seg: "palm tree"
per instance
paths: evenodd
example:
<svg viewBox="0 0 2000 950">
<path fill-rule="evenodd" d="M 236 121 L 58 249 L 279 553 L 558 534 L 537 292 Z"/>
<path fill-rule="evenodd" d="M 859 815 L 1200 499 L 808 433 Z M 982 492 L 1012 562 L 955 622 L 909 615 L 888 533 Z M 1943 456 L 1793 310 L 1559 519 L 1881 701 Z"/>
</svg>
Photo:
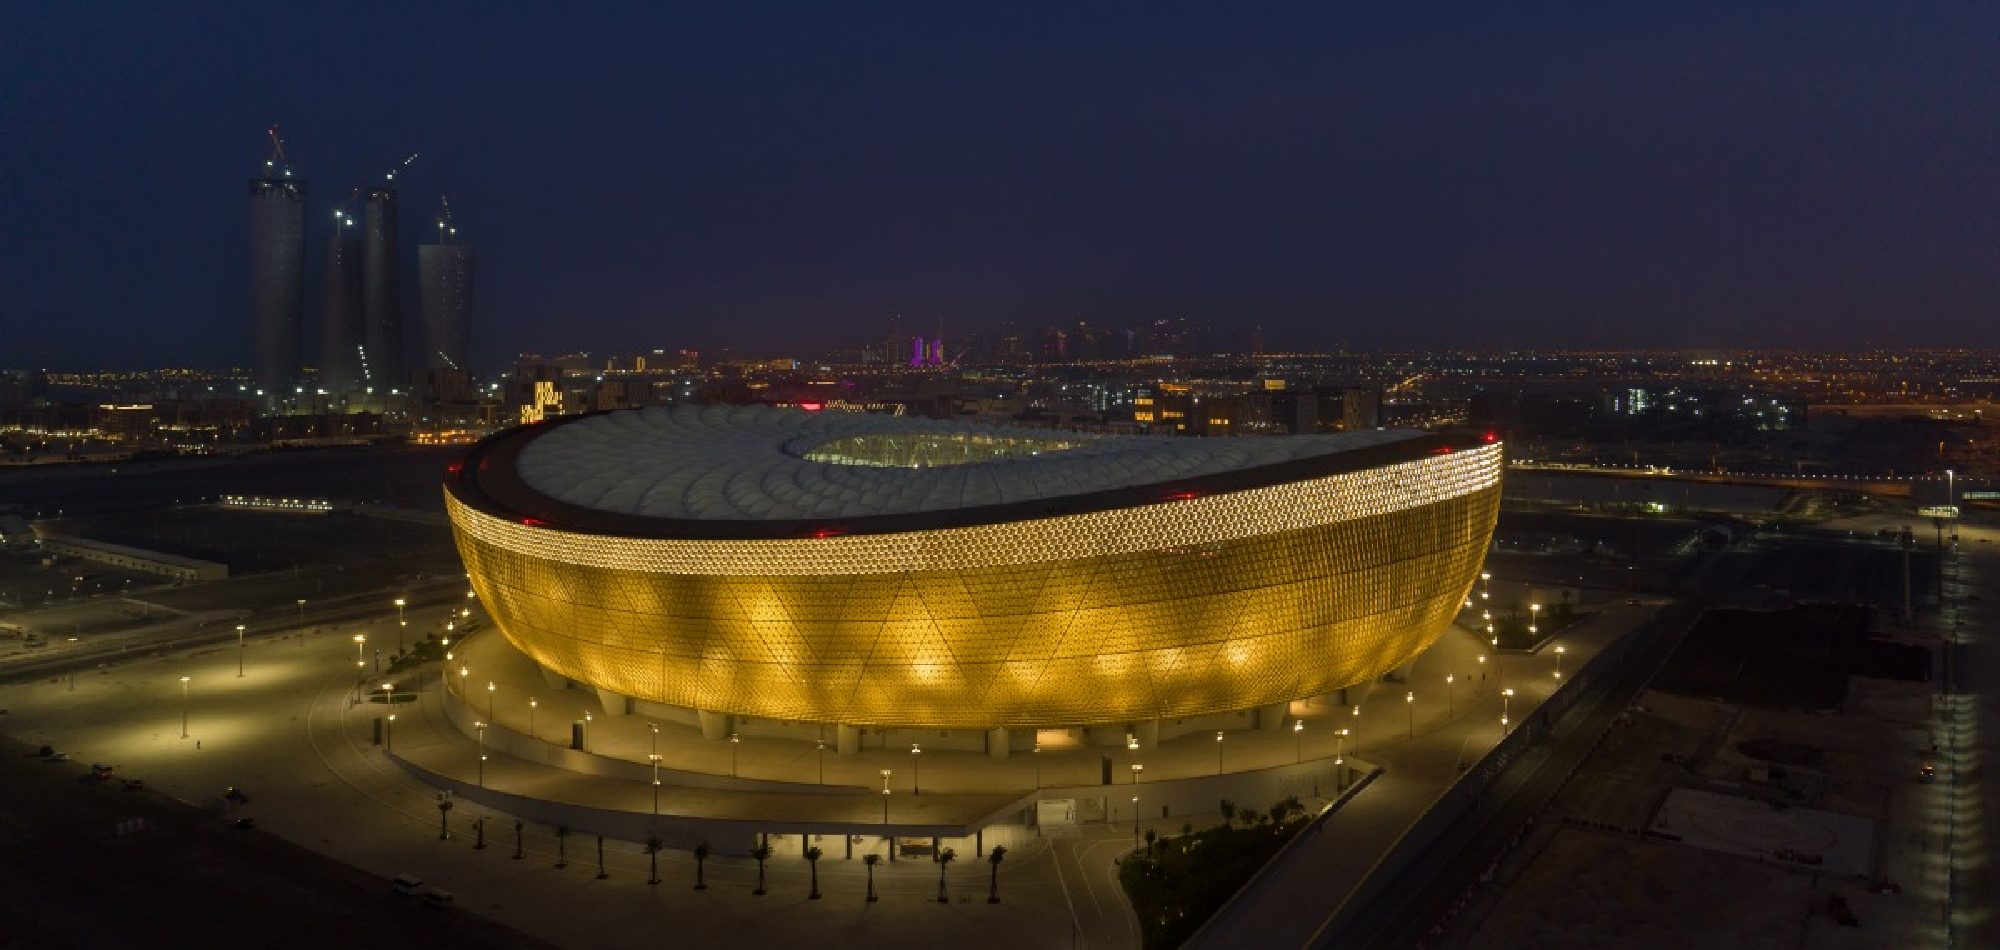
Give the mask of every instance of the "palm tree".
<svg viewBox="0 0 2000 950">
<path fill-rule="evenodd" d="M 706 889 L 704 871 L 705 861 L 711 852 L 711 846 L 705 840 L 698 843 L 692 851 L 697 861 L 697 881 L 693 889 Z"/>
<path fill-rule="evenodd" d="M 649 837 L 645 843 L 645 849 L 649 857 L 649 885 L 656 885 L 660 883 L 657 870 L 657 855 L 664 846 L 663 840 L 659 836 L 655 835 Z"/>
<path fill-rule="evenodd" d="M 991 880 L 988 900 L 988 904 L 996 904 L 1000 902 L 997 890 L 997 875 L 999 867 L 1008 850 L 1003 846 L 996 845 L 989 854 L 988 860 L 991 867 Z"/>
<path fill-rule="evenodd" d="M 1144 834 L 1145 850 L 1146 855 L 1149 859 L 1152 855 L 1156 841 L 1158 836 L 1156 831 L 1152 829 L 1147 829 Z"/>
<path fill-rule="evenodd" d="M 873 872 L 876 866 L 881 860 L 880 854 L 864 854 L 863 861 L 867 871 L 867 902 L 874 902 L 878 900 L 873 883 Z"/>
<path fill-rule="evenodd" d="M 1224 820 L 1224 830 L 1231 828 L 1236 815 L 1236 807 L 1234 802 L 1228 799 L 1222 799 L 1219 804 L 1219 811 Z"/>
<path fill-rule="evenodd" d="M 566 854 L 566 839 L 572 833 L 568 825 L 560 825 L 555 828 L 554 833 L 558 843 L 558 861 L 554 867 L 560 869 L 567 867 Z"/>
<path fill-rule="evenodd" d="M 939 894 L 937 899 L 939 903 L 950 903 L 946 891 L 946 871 L 948 867 L 955 859 L 955 851 L 948 847 L 940 850 L 935 857 L 940 867 Z"/>
<path fill-rule="evenodd" d="M 750 855 L 757 861 L 758 869 L 758 884 L 752 895 L 760 895 L 766 894 L 765 883 L 765 862 L 770 856 L 773 850 L 766 844 L 752 849 Z"/>
<path fill-rule="evenodd" d="M 804 857 L 808 861 L 811 874 L 811 891 L 808 899 L 815 900 L 821 899 L 822 896 L 817 887 L 817 862 L 823 855 L 823 850 L 816 846 L 809 846 L 804 853 Z"/>
</svg>

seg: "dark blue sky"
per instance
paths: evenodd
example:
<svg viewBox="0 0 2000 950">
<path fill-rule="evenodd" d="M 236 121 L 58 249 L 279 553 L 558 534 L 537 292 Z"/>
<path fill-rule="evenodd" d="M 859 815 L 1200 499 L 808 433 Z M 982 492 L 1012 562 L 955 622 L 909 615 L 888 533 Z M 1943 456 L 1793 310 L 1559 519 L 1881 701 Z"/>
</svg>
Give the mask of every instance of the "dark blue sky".
<svg viewBox="0 0 2000 950">
<path fill-rule="evenodd" d="M 248 354 L 244 181 L 263 159 L 265 126 L 282 126 L 297 172 L 311 183 L 316 228 L 351 188 L 414 150 L 423 156 L 402 179 L 406 245 L 418 242 L 442 193 L 481 256 L 475 353 L 487 367 L 518 351 L 698 346 L 768 353 L 880 337 L 889 313 L 960 329 L 1008 319 L 1132 321 L 1182 314 L 1226 327 L 1262 323 L 1271 346 L 2000 345 L 2000 10 L 1988 3 L 1424 4 L 1356 3 L 1209 7 L 1159 4 L 638 4 L 497 14 L 526 4 L 8 4 L 0 32 L 0 366 L 115 367 L 243 362 Z M 309 239 L 309 320 L 315 316 L 322 229 Z"/>
</svg>

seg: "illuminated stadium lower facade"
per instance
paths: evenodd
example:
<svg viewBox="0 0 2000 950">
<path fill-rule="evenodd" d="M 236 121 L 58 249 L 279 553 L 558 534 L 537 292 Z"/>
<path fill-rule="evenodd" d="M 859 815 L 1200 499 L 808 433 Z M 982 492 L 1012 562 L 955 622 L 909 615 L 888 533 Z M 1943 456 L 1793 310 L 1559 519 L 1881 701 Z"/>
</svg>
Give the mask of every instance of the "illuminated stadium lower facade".
<svg viewBox="0 0 2000 950">
<path fill-rule="evenodd" d="M 508 640 L 547 670 L 638 704 L 719 719 L 836 726 L 863 729 L 981 730 L 1004 741 L 1007 731 L 1184 720 L 1327 694 L 1401 666 L 1440 636 L 1475 580 L 1496 520 L 1502 467 L 1501 446 L 1416 432 L 1221 440 L 1096 437 L 843 413 L 736 406 L 620 411 L 506 431 L 478 445 L 447 479 L 447 506 L 473 587 Z"/>
</svg>

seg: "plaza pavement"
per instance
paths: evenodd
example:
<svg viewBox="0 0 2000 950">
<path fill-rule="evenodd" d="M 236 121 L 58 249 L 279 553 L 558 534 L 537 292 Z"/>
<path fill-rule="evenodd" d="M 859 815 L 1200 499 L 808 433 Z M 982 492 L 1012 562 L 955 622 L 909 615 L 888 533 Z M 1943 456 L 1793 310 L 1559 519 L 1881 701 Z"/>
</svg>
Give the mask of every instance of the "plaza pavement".
<svg viewBox="0 0 2000 950">
<path fill-rule="evenodd" d="M 530 822 L 522 829 L 523 858 L 514 859 L 514 817 L 462 798 L 446 817 L 451 834 L 440 841 L 436 790 L 371 742 L 377 703 L 356 703 L 356 648 L 345 626 L 304 636 L 294 631 L 249 640 L 240 679 L 234 643 L 138 658 L 82 675 L 0 688 L 9 732 L 31 744 L 47 743 L 197 805 L 216 805 L 225 787 L 243 787 L 259 827 L 382 877 L 411 872 L 458 894 L 461 908 L 568 947 L 651 947 L 668 928 L 675 937 L 729 947 L 846 937 L 880 945 L 1133 947 L 1138 932 L 1115 880 L 1115 862 L 1144 828 L 1172 834 L 1216 820 L 1191 808 L 1132 827 L 1130 811 L 1047 838 L 1010 821 L 988 826 L 982 846 L 1007 845 L 999 906 L 983 902 L 988 868 L 971 839 L 946 841 L 961 857 L 949 872 L 948 904 L 937 903 L 937 865 L 907 858 L 875 868 L 879 903 L 864 903 L 864 854 L 887 850 L 879 836 L 859 839 L 852 862 L 838 833 L 819 839 L 821 901 L 806 900 L 808 869 L 797 834 L 775 840 L 767 896 L 751 896 L 757 866 L 745 859 L 718 855 L 707 862 L 708 890 L 693 891 L 694 859 L 683 849 L 658 854 L 663 884 L 646 884 L 648 857 L 631 840 L 606 842 L 607 878 L 597 879 L 596 838 L 580 833 L 558 843 L 548 823 Z M 1289 923 L 1282 931 L 1301 940 L 1458 771 L 1498 738 L 1499 688 L 1513 686 L 1512 715 L 1524 718 L 1555 683 L 1553 654 L 1496 656 L 1471 634 L 1455 629 L 1407 670 L 1408 681 L 1351 693 L 1363 712 L 1325 702 L 1299 710 L 1303 733 L 1231 731 L 1222 748 L 1230 774 L 1216 778 L 1216 743 L 1207 735 L 1184 736 L 1144 751 L 1144 796 L 1181 783 L 1205 790 L 1267 787 L 1269 776 L 1323 768 L 1335 750 L 1386 766 L 1389 772 L 1336 815 L 1293 862 L 1312 883 L 1260 890 L 1231 911 Z M 923 795 L 891 794 L 892 820 L 924 819 L 923 808 L 969 813 L 1049 787 L 1096 788 L 1097 752 L 1042 755 L 996 761 L 976 752 L 924 753 Z M 477 779 L 478 740 L 450 724 L 433 674 L 410 680 L 419 701 L 396 704 L 395 749 L 455 782 Z M 486 787 L 544 792 L 562 785 L 583 804 L 650 818 L 651 786 L 642 780 L 579 777 L 519 757 L 488 754 Z M 536 732 L 552 739 L 544 714 L 563 724 L 595 706 L 594 693 L 549 689 L 532 667 L 508 672 L 496 654 L 489 696 L 497 724 L 526 731 L 525 711 L 501 709 L 502 695 L 537 696 Z M 826 781 L 866 793 L 772 792 L 788 807 L 852 808 L 858 798 L 879 809 L 879 768 L 904 766 L 907 753 L 872 748 L 853 756 L 826 755 Z M 748 780 L 817 776 L 817 757 L 809 742 L 746 739 L 736 750 L 738 774 Z M 1570 670 L 1635 621 L 1642 610 L 1615 603 L 1563 636 Z M 729 750 L 700 739 L 693 727 L 661 728 L 660 750 L 692 770 L 727 776 Z M 644 763 L 652 732 L 637 716 L 592 723 L 592 750 Z M 737 791 L 683 788 L 662 796 L 662 811 L 758 818 Z M 484 817 L 486 849 L 476 849 L 471 822 Z M 412 629 L 443 622 L 411 610 Z M 1491 671 L 1482 685 L 1475 656 L 1485 651 Z M 1124 775 L 1126 752 L 1116 749 L 1114 772 Z M 1122 786 L 1102 797 L 1122 803 Z M 1239 794 L 1246 807 L 1270 804 Z"/>
</svg>

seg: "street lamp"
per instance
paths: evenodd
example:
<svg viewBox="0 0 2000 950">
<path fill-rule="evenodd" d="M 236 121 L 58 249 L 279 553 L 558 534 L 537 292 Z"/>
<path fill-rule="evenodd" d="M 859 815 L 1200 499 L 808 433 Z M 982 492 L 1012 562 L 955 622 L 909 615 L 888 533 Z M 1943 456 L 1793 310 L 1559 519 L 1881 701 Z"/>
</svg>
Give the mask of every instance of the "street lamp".
<svg viewBox="0 0 2000 950">
<path fill-rule="evenodd" d="M 1482 587 L 1480 596 L 1482 600 L 1490 600 L 1490 585 L 1491 573 L 1482 571 L 1480 576 Z"/>
<path fill-rule="evenodd" d="M 825 742 L 823 738 L 816 739 L 816 747 L 818 774 L 818 784 L 824 785 L 824 758 Z"/>
<path fill-rule="evenodd" d="M 1447 673 L 1446 678 L 1448 697 L 1448 717 L 1455 717 L 1455 674 Z"/>
<path fill-rule="evenodd" d="M 1132 796 L 1132 815 L 1135 849 L 1138 847 L 1140 839 L 1139 795 Z"/>
<path fill-rule="evenodd" d="M 246 629 L 246 625 L 242 624 L 237 624 L 235 628 L 238 635 L 239 643 L 239 664 L 238 677 L 241 678 L 245 675 L 244 670 L 244 636 Z"/>
<path fill-rule="evenodd" d="M 919 744 L 913 742 L 910 751 L 912 757 L 913 775 L 913 795 L 920 794 L 920 763 L 921 749 Z"/>
<path fill-rule="evenodd" d="M 1031 756 L 1034 764 L 1035 776 L 1035 786 L 1038 792 L 1042 786 L 1040 761 L 1041 759 L 1042 748 L 1038 738 L 1032 749 Z"/>
<path fill-rule="evenodd" d="M 1479 694 L 1483 694 L 1483 690 L 1486 679 L 1485 665 L 1488 657 L 1484 654 L 1478 654 L 1477 659 L 1480 670 L 1480 680 L 1477 689 Z"/>
<path fill-rule="evenodd" d="M 883 811 L 883 825 L 887 826 L 889 819 L 889 813 L 890 779 L 893 771 L 889 769 L 881 769 L 880 773 L 883 783 L 882 793 Z M 892 844 L 890 850 L 893 858 L 894 849 Z"/>
<path fill-rule="evenodd" d="M 1501 724 L 1503 728 L 1503 736 L 1507 731 L 1507 727 L 1509 720 L 1511 698 L 1514 694 L 1513 688 L 1505 688 L 1500 691 L 1503 699 L 1503 714 L 1501 718 Z"/>
<path fill-rule="evenodd" d="M 1534 634 L 1538 633 L 1538 620 L 1539 612 L 1542 608 L 1539 603 L 1530 604 L 1531 616 L 1531 622 L 1529 628 L 1529 633 Z"/>
<path fill-rule="evenodd" d="M 296 604 L 298 609 L 298 615 L 299 623 L 303 626 L 305 615 L 305 608 L 307 603 L 306 599 L 301 598 L 296 600 Z M 303 630 L 300 637 L 303 638 Z"/>
<path fill-rule="evenodd" d="M 660 785 L 659 770 L 662 759 L 661 755 L 655 753 L 648 755 L 652 768 L 652 809 L 654 817 L 659 814 L 659 803 Z"/>
<path fill-rule="evenodd" d="M 393 724 L 396 719 L 396 715 L 392 713 L 387 716 L 384 732 L 384 740 L 385 752 L 393 752 Z"/>
<path fill-rule="evenodd" d="M 488 724 L 482 721 L 476 721 L 475 726 L 478 736 L 479 749 L 477 783 L 480 787 L 484 788 L 484 764 L 487 758 L 485 750 L 485 730 Z"/>
<path fill-rule="evenodd" d="M 356 633 L 353 637 L 357 651 L 357 667 L 365 666 L 364 655 L 364 648 L 366 639 L 365 634 Z"/>
<path fill-rule="evenodd" d="M 737 777 L 738 773 L 738 751 L 740 743 L 740 736 L 735 733 L 730 733 L 729 738 L 731 753 L 731 777 Z"/>
<path fill-rule="evenodd" d="M 537 735 L 536 728 L 536 710 L 538 706 L 538 702 L 534 697 L 530 697 L 528 701 L 530 708 L 530 731 L 531 737 Z"/>
<path fill-rule="evenodd" d="M 494 719 L 494 706 L 497 689 L 497 685 L 493 681 L 489 681 L 487 688 L 489 692 L 489 719 Z"/>
<path fill-rule="evenodd" d="M 384 683 L 381 688 L 384 690 L 384 701 L 385 709 L 393 708 L 394 704 L 394 684 L 390 683 Z"/>
<path fill-rule="evenodd" d="M 1302 733 L 1304 729 L 1303 719 L 1296 720 L 1292 729 L 1295 736 L 1295 764 L 1302 763 Z"/>
<path fill-rule="evenodd" d="M 1338 765 L 1344 764 L 1344 743 L 1351 730 L 1347 728 L 1342 728 L 1336 731 L 1336 751 L 1335 764 Z"/>
<path fill-rule="evenodd" d="M 1144 765 L 1139 763 L 1131 763 L 1130 770 L 1133 785 L 1137 784 L 1144 769 Z"/>
<path fill-rule="evenodd" d="M 1406 703 L 1409 713 L 1409 737 L 1414 739 L 1414 692 L 1411 691 L 1406 694 Z"/>
<path fill-rule="evenodd" d="M 1223 745 L 1225 734 L 1223 731 L 1217 731 L 1215 738 L 1217 743 L 1217 767 L 1216 774 L 1222 774 L 1223 768 Z"/>
<path fill-rule="evenodd" d="M 191 677 L 183 674 L 180 678 L 183 692 L 183 717 L 181 739 L 188 738 L 188 690 Z"/>
<path fill-rule="evenodd" d="M 404 648 L 403 632 L 407 625 L 404 610 L 407 601 L 400 597 L 395 599 L 394 604 L 398 611 L 398 653 L 403 652 Z"/>
<path fill-rule="evenodd" d="M 1555 664 L 1554 678 L 1560 680 L 1562 676 L 1562 663 L 1563 657 L 1566 651 L 1566 646 L 1562 645 L 1558 645 L 1554 648 Z"/>
<path fill-rule="evenodd" d="M 662 757 L 657 751 L 657 744 L 659 729 L 657 723 L 649 723 L 650 734 L 649 760 L 652 764 L 653 812 L 657 817 L 660 781 L 659 772 Z"/>
</svg>

